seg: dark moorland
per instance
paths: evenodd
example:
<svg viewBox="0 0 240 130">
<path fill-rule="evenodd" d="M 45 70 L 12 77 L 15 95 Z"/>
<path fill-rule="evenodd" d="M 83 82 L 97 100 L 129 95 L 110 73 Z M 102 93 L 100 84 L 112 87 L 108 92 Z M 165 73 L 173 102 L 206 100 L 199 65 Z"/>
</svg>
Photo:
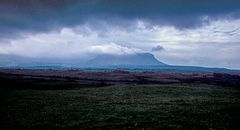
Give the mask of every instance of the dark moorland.
<svg viewBox="0 0 240 130">
<path fill-rule="evenodd" d="M 0 69 L 0 81 L 1 85 L 0 94 L 0 129 L 185 129 L 239 129 L 240 125 L 240 73 L 177 73 L 155 72 L 133 72 L 121 71 L 99 72 L 87 72 L 76 70 L 34 70 L 12 69 Z"/>
</svg>

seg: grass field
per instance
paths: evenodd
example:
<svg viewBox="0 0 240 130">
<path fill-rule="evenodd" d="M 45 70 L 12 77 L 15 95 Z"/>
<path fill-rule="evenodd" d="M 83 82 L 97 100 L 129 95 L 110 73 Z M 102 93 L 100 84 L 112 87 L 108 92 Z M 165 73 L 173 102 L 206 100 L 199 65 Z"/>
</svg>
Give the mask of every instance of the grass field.
<svg viewBox="0 0 240 130">
<path fill-rule="evenodd" d="M 110 86 L 102 87 L 82 88 L 66 90 L 51 90 L 15 89 L 1 89 L 0 92 L 1 129 L 87 129 L 185 129 L 240 129 L 240 89 L 236 88 L 196 83 L 178 83 L 176 84 L 151 84 L 147 85 L 131 84 L 117 84 Z"/>
</svg>

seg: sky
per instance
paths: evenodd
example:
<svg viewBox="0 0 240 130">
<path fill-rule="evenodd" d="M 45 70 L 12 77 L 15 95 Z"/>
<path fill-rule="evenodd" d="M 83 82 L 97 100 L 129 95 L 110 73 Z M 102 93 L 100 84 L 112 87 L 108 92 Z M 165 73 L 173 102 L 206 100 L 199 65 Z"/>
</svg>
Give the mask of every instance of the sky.
<svg viewBox="0 0 240 130">
<path fill-rule="evenodd" d="M 12 55 L 35 58 L 61 58 L 65 59 L 70 58 L 86 58 L 102 54 L 106 54 L 121 55 L 146 52 L 153 54 L 158 60 L 167 64 L 176 65 L 199 66 L 213 67 L 240 68 L 240 0 L 202 0 L 198 1 L 188 0 L 0 0 L 0 56 Z"/>
</svg>

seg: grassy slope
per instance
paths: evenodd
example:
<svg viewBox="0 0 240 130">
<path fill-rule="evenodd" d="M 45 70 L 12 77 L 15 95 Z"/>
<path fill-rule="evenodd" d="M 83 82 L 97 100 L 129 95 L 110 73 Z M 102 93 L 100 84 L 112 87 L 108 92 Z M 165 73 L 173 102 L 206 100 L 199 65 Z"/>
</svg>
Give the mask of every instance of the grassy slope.
<svg viewBox="0 0 240 130">
<path fill-rule="evenodd" d="M 43 129 L 59 129 L 63 128 L 94 129 L 98 128 L 109 129 L 125 129 L 130 128 L 161 129 L 236 129 L 239 127 L 240 113 L 240 90 L 235 88 L 230 88 L 201 84 L 177 84 L 155 85 L 123 85 L 125 84 L 106 87 L 96 88 L 82 88 L 75 90 L 0 90 L 0 97 L 1 127 L 6 128 Z"/>
</svg>

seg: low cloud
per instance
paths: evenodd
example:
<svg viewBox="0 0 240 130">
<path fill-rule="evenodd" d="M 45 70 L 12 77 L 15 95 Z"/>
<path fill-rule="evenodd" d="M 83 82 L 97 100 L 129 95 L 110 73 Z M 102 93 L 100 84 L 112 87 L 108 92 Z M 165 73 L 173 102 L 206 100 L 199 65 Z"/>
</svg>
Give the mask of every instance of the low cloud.
<svg viewBox="0 0 240 130">
<path fill-rule="evenodd" d="M 163 47 L 159 45 L 156 46 L 152 48 L 152 52 L 156 52 L 165 50 L 164 47 Z"/>
<path fill-rule="evenodd" d="M 96 45 L 89 47 L 89 51 L 92 53 L 101 54 L 109 54 L 118 55 L 133 54 L 138 52 L 141 50 L 134 48 L 132 48 L 121 46 L 115 43 L 112 43 L 110 44 Z"/>
</svg>

